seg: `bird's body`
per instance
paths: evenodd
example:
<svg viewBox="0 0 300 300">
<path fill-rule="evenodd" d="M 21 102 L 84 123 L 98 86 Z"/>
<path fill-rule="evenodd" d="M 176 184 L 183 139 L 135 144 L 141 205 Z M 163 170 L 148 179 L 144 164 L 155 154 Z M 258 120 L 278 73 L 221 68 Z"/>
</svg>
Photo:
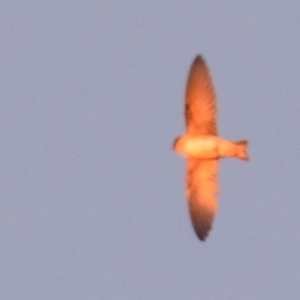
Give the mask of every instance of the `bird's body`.
<svg viewBox="0 0 300 300">
<path fill-rule="evenodd" d="M 247 156 L 244 152 L 247 141 L 232 142 L 219 137 L 210 135 L 195 136 L 184 135 L 175 140 L 174 147 L 175 150 L 182 155 L 188 158 L 209 159 L 217 159 L 223 157 L 236 157 L 247 160 Z"/>
<path fill-rule="evenodd" d="M 244 160 L 248 160 L 248 156 L 246 150 L 248 142 L 245 140 L 234 142 L 218 137 L 216 119 L 217 111 L 214 90 L 208 69 L 205 62 L 201 56 L 197 56 L 192 64 L 188 79 L 186 92 L 185 113 L 187 128 L 187 133 L 179 137 L 174 141 L 173 148 L 178 152 L 187 158 L 187 195 L 192 223 L 196 233 L 200 240 L 205 240 L 212 226 L 217 207 L 216 193 L 218 192 L 217 176 L 218 160 L 223 157 L 236 157 Z"/>
</svg>

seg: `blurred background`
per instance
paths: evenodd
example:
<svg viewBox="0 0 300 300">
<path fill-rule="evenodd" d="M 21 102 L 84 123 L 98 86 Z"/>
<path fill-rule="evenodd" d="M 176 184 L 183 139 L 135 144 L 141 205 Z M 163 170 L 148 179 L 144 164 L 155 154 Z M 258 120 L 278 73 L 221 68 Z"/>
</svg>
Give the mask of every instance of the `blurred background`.
<svg viewBox="0 0 300 300">
<path fill-rule="evenodd" d="M 300 123 L 300 1 L 172 1 L 164 3 L 157 1 L 72 1 L 2 0 L 0 6 L 0 191 L 0 298 L 5 300 L 116 299 L 204 299 L 259 300 L 300 299 L 300 221 L 299 217 Z M 219 176 L 219 209 L 212 232 L 204 244 L 197 239 L 191 227 L 185 196 L 185 160 L 172 151 L 173 139 L 185 130 L 183 108 L 186 79 L 191 62 L 197 54 L 203 54 L 210 68 L 218 98 L 218 118 L 219 132 L 228 139 L 249 139 L 250 163 L 231 159 L 221 161 Z"/>
</svg>

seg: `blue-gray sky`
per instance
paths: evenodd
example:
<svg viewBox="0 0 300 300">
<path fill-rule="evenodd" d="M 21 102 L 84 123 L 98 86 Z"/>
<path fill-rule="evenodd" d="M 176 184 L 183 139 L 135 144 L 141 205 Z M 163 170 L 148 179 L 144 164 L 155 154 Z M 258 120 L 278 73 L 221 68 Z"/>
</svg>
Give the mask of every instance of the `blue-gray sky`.
<svg viewBox="0 0 300 300">
<path fill-rule="evenodd" d="M 3 0 L 0 5 L 0 132 L 1 193 L 0 214 L 0 298 L 8 300 L 123 299 L 202 299 L 261 300 L 298 299 L 300 292 L 300 186 L 299 181 L 300 159 L 300 1 L 178 1 L 161 2 L 157 1 L 14 1 Z M 218 98 L 219 130 L 223 136 L 232 139 L 248 138 L 250 142 L 249 152 L 251 159 L 249 163 L 231 159 L 220 162 L 219 182 L 220 186 L 219 209 L 212 232 L 205 244 L 197 240 L 190 223 L 185 197 L 185 160 L 171 150 L 173 139 L 184 131 L 183 105 L 187 73 L 194 56 L 203 53 L 211 70 Z"/>
</svg>

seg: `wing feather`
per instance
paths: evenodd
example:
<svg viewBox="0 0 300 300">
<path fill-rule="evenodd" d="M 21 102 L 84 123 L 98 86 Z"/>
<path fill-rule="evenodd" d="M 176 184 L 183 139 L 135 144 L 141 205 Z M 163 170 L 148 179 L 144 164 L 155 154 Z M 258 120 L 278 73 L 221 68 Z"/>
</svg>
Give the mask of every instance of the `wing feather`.
<svg viewBox="0 0 300 300">
<path fill-rule="evenodd" d="M 185 115 L 188 134 L 196 135 L 217 135 L 216 117 L 217 113 L 215 96 L 213 84 L 208 69 L 204 60 L 201 56 L 197 56 L 194 61 L 191 67 L 187 83 L 185 110 Z"/>
<path fill-rule="evenodd" d="M 195 231 L 200 240 L 204 241 L 212 227 L 212 225 L 217 208 L 217 202 L 216 193 L 218 193 L 217 174 L 218 160 L 206 160 L 188 159 L 187 172 L 187 194 L 191 219 Z"/>
</svg>

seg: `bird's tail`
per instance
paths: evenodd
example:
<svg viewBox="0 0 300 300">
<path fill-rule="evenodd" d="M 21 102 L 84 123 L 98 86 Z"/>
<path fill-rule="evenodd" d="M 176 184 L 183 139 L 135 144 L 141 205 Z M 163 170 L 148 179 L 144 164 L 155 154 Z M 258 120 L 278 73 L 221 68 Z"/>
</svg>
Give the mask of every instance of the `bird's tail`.
<svg viewBox="0 0 300 300">
<path fill-rule="evenodd" d="M 236 148 L 236 157 L 241 159 L 244 160 L 249 160 L 249 157 L 246 151 L 247 150 L 248 142 L 247 140 L 243 140 L 235 142 Z"/>
</svg>

